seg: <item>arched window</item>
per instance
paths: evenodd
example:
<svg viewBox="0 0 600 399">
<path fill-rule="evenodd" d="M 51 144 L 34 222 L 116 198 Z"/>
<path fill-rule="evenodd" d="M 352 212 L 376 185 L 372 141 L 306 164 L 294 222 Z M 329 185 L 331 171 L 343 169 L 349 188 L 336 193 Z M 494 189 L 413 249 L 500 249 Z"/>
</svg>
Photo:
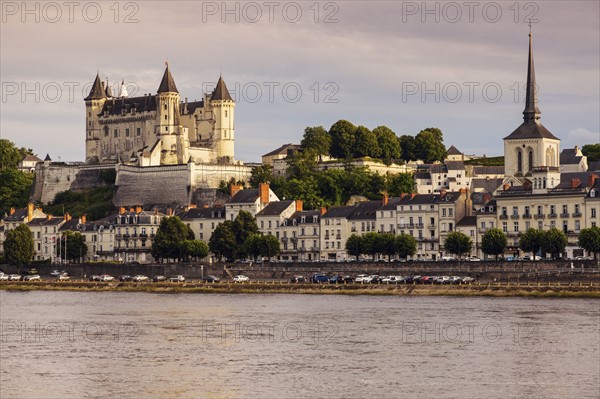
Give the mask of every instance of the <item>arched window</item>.
<svg viewBox="0 0 600 399">
<path fill-rule="evenodd" d="M 533 152 L 530 150 L 528 153 L 528 170 L 530 173 L 533 169 Z"/>
<path fill-rule="evenodd" d="M 522 160 L 522 152 L 520 151 L 518 151 L 517 156 L 517 171 L 518 173 L 522 173 L 522 165 L 523 167 Z"/>
</svg>

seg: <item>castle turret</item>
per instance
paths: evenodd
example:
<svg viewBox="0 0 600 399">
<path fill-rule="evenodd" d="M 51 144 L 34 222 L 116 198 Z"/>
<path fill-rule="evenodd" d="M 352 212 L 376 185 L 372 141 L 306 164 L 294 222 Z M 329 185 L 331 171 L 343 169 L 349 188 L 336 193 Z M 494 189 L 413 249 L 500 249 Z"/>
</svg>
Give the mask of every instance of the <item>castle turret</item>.
<svg viewBox="0 0 600 399">
<path fill-rule="evenodd" d="M 189 141 L 179 120 L 180 116 L 180 96 L 167 63 L 163 77 L 157 92 L 157 119 L 156 132 L 157 136 L 161 141 L 162 148 L 161 153 L 161 164 L 182 164 L 186 162 L 189 157 Z"/>
<path fill-rule="evenodd" d="M 234 113 L 235 103 L 228 90 L 222 77 L 220 76 L 216 87 L 211 95 L 210 102 L 213 112 L 215 122 L 214 131 L 216 142 L 217 157 L 219 162 L 230 163 L 234 161 L 234 141 L 235 137 L 234 122 Z"/>
<path fill-rule="evenodd" d="M 99 74 L 97 74 L 89 94 L 84 100 L 86 105 L 86 162 L 96 162 L 99 160 L 100 150 L 101 127 L 99 121 L 99 115 L 101 114 L 106 98 L 105 88 L 104 88 L 100 79 Z"/>
</svg>

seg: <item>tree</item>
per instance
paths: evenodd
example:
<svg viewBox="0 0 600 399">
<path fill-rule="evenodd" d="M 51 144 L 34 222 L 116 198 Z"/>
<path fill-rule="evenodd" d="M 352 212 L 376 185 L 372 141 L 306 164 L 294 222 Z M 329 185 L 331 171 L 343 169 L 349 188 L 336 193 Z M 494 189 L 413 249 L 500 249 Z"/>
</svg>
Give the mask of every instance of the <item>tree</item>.
<svg viewBox="0 0 600 399">
<path fill-rule="evenodd" d="M 499 229 L 495 228 L 491 228 L 486 231 L 482 238 L 482 249 L 485 255 L 494 255 L 498 260 L 498 255 L 502 254 L 507 245 L 507 238 L 505 234 Z"/>
<path fill-rule="evenodd" d="M 394 196 L 399 196 L 404 193 L 413 193 L 415 185 L 414 180 L 414 175 L 411 173 L 400 173 L 398 174 L 390 174 L 386 176 L 386 182 L 385 186 L 387 191 L 389 195 Z"/>
<path fill-rule="evenodd" d="M 390 165 L 393 161 L 401 157 L 400 143 L 397 136 L 392 130 L 385 126 L 379 126 L 372 130 L 376 136 L 380 152 L 379 157 L 383 160 L 386 165 Z"/>
<path fill-rule="evenodd" d="M 315 127 L 308 127 L 305 129 L 303 138 L 301 142 L 301 146 L 303 150 L 310 150 L 318 156 L 319 160 L 322 160 L 322 156 L 327 155 L 330 153 L 332 139 L 329 133 L 321 126 Z"/>
<path fill-rule="evenodd" d="M 20 151 L 16 148 L 12 142 L 6 139 L 0 139 L 0 170 L 11 169 L 17 169 L 19 162 L 21 162 L 23 158 Z"/>
<path fill-rule="evenodd" d="M 432 163 L 436 161 L 442 162 L 446 157 L 447 153 L 441 137 L 442 135 L 440 130 L 435 128 L 429 128 L 424 130 L 423 130 L 417 135 L 415 139 L 416 155 L 426 163 Z"/>
<path fill-rule="evenodd" d="M 183 255 L 182 252 L 181 244 L 186 240 L 194 239 L 193 234 L 187 225 L 182 222 L 177 216 L 163 218 L 154 238 L 152 246 L 152 255 L 157 259 L 176 259 L 181 260 Z"/>
<path fill-rule="evenodd" d="M 22 208 L 26 206 L 28 202 L 32 183 L 33 183 L 33 174 L 25 173 L 15 169 L 2 169 L 0 172 L 0 214 L 2 215 L 8 212 L 12 207 L 17 208 Z"/>
<path fill-rule="evenodd" d="M 81 233 L 73 231 L 68 230 L 63 233 L 60 238 L 59 242 L 56 247 L 56 255 L 68 260 L 72 261 L 76 260 L 81 259 L 87 254 L 88 247 L 85 241 L 85 237 Z"/>
<path fill-rule="evenodd" d="M 519 247 L 522 251 L 527 252 L 531 252 L 533 256 L 532 257 L 535 261 L 535 255 L 540 251 L 543 231 L 531 228 L 521 235 L 519 239 Z"/>
<path fill-rule="evenodd" d="M 295 199 L 302 200 L 306 209 L 317 209 L 325 204 L 320 193 L 317 181 L 314 177 L 310 176 L 303 179 L 290 179 L 284 189 L 284 198 Z"/>
<path fill-rule="evenodd" d="M 268 234 L 261 237 L 260 256 L 266 257 L 270 263 L 271 257 L 279 255 L 281 248 L 279 240 L 273 235 Z"/>
<path fill-rule="evenodd" d="M 235 219 L 233 223 L 233 231 L 235 238 L 235 257 L 239 259 L 247 257 L 248 253 L 246 249 L 246 239 L 253 234 L 257 234 L 259 231 L 255 218 L 247 211 L 240 211 Z"/>
<path fill-rule="evenodd" d="M 223 258 L 230 259 L 234 259 L 236 252 L 236 239 L 234 231 L 233 221 L 227 220 L 218 225 L 210 237 L 208 245 L 211 252 L 220 260 Z"/>
<path fill-rule="evenodd" d="M 378 238 L 376 242 L 377 250 L 378 253 L 388 256 L 389 260 L 396 252 L 396 244 L 395 235 L 392 233 L 384 233 L 380 232 L 375 234 L 378 234 Z"/>
<path fill-rule="evenodd" d="M 354 256 L 358 259 L 364 252 L 363 247 L 363 241 L 361 237 L 353 233 L 346 241 L 346 250 L 349 256 Z"/>
<path fill-rule="evenodd" d="M 353 154 L 354 158 L 368 157 L 375 158 L 379 158 L 381 152 L 379 146 L 376 134 L 374 133 L 364 126 L 358 126 L 354 135 L 355 137 L 355 144 L 353 148 Z"/>
<path fill-rule="evenodd" d="M 255 260 L 260 256 L 261 250 L 261 244 L 262 234 L 256 233 L 258 234 L 253 234 L 248 237 L 246 241 L 246 250 L 248 254 L 252 256 Z"/>
<path fill-rule="evenodd" d="M 546 253 L 550 253 L 553 259 L 557 258 L 565 249 L 568 244 L 567 238 L 563 231 L 556 228 L 552 228 L 547 231 L 543 232 L 541 239 L 541 247 L 542 251 Z"/>
<path fill-rule="evenodd" d="M 249 182 L 252 187 L 258 188 L 260 183 L 269 183 L 274 179 L 273 172 L 273 166 L 266 164 L 261 164 L 261 165 L 253 168 L 251 172 L 251 176 L 250 177 Z"/>
<path fill-rule="evenodd" d="M 32 233 L 28 226 L 25 224 L 21 224 L 14 229 L 7 231 L 4 243 L 4 248 L 5 260 L 10 264 L 20 266 L 31 263 L 33 259 L 34 249 L 34 243 Z"/>
<path fill-rule="evenodd" d="M 368 255 L 371 255 L 375 259 L 380 250 L 378 246 L 378 234 L 374 232 L 370 232 L 363 235 L 362 238 L 363 252 Z"/>
<path fill-rule="evenodd" d="M 417 250 L 417 244 L 416 239 L 412 236 L 408 234 L 401 234 L 395 237 L 395 251 L 399 257 L 404 259 L 415 254 Z"/>
<path fill-rule="evenodd" d="M 419 159 L 417 152 L 416 147 L 415 137 L 408 135 L 403 135 L 398 138 L 401 154 L 401 158 L 407 162 L 412 161 Z"/>
<path fill-rule="evenodd" d="M 295 152 L 287 157 L 287 168 L 286 172 L 288 179 L 294 179 L 292 178 L 301 179 L 315 175 L 317 172 L 316 154 L 310 149 L 305 149 L 307 150 Z"/>
<path fill-rule="evenodd" d="M 329 130 L 329 134 L 331 137 L 331 144 L 330 155 L 336 158 L 345 159 L 351 159 L 354 152 L 356 126 L 355 126 L 350 122 L 346 120 L 340 120 L 333 124 Z"/>
<path fill-rule="evenodd" d="M 582 151 L 583 155 L 587 156 L 587 159 L 588 163 L 591 162 L 600 161 L 600 144 L 587 144 L 582 147 Z"/>
<path fill-rule="evenodd" d="M 204 258 L 208 255 L 209 251 L 207 244 L 202 241 L 198 240 L 186 239 L 181 244 L 181 252 L 182 256 L 186 259 L 193 258 L 199 259 Z"/>
<path fill-rule="evenodd" d="M 592 226 L 594 227 L 582 229 L 578 237 L 578 243 L 579 247 L 584 248 L 587 252 L 595 254 L 593 255 L 596 260 L 599 252 L 600 254 L 600 227 L 596 226 Z"/>
<path fill-rule="evenodd" d="M 445 251 L 456 255 L 460 258 L 461 255 L 470 252 L 473 244 L 471 238 L 467 236 L 461 232 L 455 231 L 449 233 L 446 238 L 444 242 L 444 247 Z"/>
</svg>

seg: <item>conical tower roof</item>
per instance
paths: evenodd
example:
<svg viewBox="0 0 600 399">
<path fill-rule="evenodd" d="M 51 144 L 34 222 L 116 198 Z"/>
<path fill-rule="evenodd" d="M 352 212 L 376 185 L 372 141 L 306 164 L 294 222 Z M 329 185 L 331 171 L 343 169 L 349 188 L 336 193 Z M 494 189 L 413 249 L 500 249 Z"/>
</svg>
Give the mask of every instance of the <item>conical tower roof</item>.
<svg viewBox="0 0 600 399">
<path fill-rule="evenodd" d="M 233 101 L 223 79 L 222 80 L 222 76 L 220 76 L 216 86 L 212 94 L 211 99 L 212 100 L 224 100 Z"/>
<path fill-rule="evenodd" d="M 98 73 L 97 75 L 94 82 L 89 94 L 84 100 L 89 100 L 106 98 L 106 95 L 102 85 L 100 78 Z"/>
<path fill-rule="evenodd" d="M 157 93 L 168 93 L 166 92 L 178 93 L 175 83 L 170 71 L 168 63 L 167 62 L 165 71 L 162 80 L 158 89 Z"/>
</svg>

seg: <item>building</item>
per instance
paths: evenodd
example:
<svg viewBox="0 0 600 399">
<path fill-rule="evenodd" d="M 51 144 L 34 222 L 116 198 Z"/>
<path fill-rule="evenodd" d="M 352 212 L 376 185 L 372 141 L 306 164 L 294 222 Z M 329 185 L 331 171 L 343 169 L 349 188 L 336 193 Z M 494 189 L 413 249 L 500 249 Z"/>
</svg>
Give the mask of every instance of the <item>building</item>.
<svg viewBox="0 0 600 399">
<path fill-rule="evenodd" d="M 240 211 L 247 211 L 253 216 L 255 216 L 271 202 L 279 201 L 279 199 L 266 183 L 260 183 L 258 189 L 242 189 L 242 187 L 237 185 L 232 185 L 230 191 L 231 197 L 225 204 L 225 216 L 226 220 L 235 220 Z"/>
<path fill-rule="evenodd" d="M 35 171 L 35 167 L 38 162 L 42 162 L 42 160 L 35 155 L 27 155 L 20 163 L 19 161 L 18 170 L 29 173 L 34 173 Z"/>
</svg>

